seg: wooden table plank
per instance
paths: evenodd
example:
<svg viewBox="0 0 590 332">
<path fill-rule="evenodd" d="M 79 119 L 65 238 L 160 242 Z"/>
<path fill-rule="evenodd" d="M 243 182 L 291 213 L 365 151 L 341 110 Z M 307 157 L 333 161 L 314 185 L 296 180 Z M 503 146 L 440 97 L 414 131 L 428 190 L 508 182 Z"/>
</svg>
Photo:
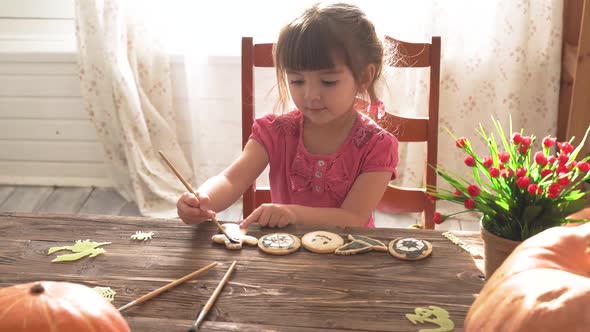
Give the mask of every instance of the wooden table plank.
<svg viewBox="0 0 590 332">
<path fill-rule="evenodd" d="M 401 261 L 384 252 L 372 252 L 356 256 L 320 255 L 302 249 L 288 256 L 274 256 L 263 253 L 255 247 L 247 247 L 240 251 L 230 251 L 209 240 L 216 230 L 210 222 L 191 227 L 177 220 L 156 219 L 139 217 L 50 215 L 46 214 L 9 214 L 0 214 L 0 287 L 39 280 L 71 281 L 92 286 L 111 286 L 117 293 L 114 305 L 118 307 L 214 261 L 221 263 L 200 276 L 125 312 L 132 329 L 140 331 L 185 331 L 209 297 L 232 261 L 237 260 L 236 270 L 207 317 L 201 330 L 224 331 L 306 331 L 319 330 L 342 331 L 346 330 L 389 331 L 419 330 L 404 318 L 417 307 L 436 305 L 449 310 L 459 332 L 468 309 L 483 284 L 480 273 L 470 256 L 441 235 L 439 231 L 321 227 L 345 236 L 350 233 L 367 235 L 387 242 L 399 236 L 419 237 L 432 242 L 434 249 L 433 255 L 425 260 L 414 262 Z M 58 253 L 47 256 L 48 247 L 73 244 L 78 239 L 114 242 L 105 246 L 106 254 L 67 263 L 50 263 Z M 137 230 L 155 231 L 154 239 L 144 242 L 131 241 L 129 237 Z M 290 227 L 280 230 L 300 236 L 319 227 Z M 278 230 L 253 228 L 251 234 L 258 237 Z M 463 233 L 465 237 L 477 242 L 477 233 Z"/>
</svg>

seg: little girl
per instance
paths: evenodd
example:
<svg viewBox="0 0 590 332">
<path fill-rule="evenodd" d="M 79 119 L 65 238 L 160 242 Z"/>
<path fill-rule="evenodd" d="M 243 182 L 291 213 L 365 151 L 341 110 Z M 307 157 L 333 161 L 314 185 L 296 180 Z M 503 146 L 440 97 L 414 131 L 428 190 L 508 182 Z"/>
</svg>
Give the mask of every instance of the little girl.
<svg viewBox="0 0 590 332">
<path fill-rule="evenodd" d="M 219 175 L 213 177 L 200 186 L 196 194 L 184 193 L 177 202 L 178 215 L 186 224 L 196 224 L 213 217 L 216 211 L 224 210 L 236 201 L 270 163 L 270 184 L 272 203 L 260 206 L 241 222 L 243 229 L 255 221 L 262 226 L 281 227 L 296 223 L 329 225 L 374 227 L 372 214 L 395 172 L 398 160 L 398 144 L 397 139 L 359 111 L 367 112 L 367 103 L 372 111 L 382 103 L 376 98 L 374 84 L 380 75 L 384 56 L 383 47 L 377 36 L 373 25 L 359 8 L 353 5 L 340 3 L 328 5 L 316 4 L 282 29 L 275 47 L 274 54 L 280 99 L 278 105 L 284 111 L 290 97 L 297 109 L 280 115 L 270 114 L 256 120 L 249 140 L 239 158 Z"/>
</svg>

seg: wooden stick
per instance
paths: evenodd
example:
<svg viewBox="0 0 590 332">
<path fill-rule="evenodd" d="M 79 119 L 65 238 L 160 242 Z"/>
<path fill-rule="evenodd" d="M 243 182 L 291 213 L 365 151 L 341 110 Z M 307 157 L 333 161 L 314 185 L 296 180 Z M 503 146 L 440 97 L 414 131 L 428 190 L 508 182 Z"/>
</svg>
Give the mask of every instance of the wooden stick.
<svg viewBox="0 0 590 332">
<path fill-rule="evenodd" d="M 175 286 L 188 280 L 210 269 L 218 264 L 216 261 L 210 264 L 181 278 L 174 281 L 145 295 L 144 295 L 137 299 L 117 309 L 121 312 L 133 306 L 144 302 Z"/>
<path fill-rule="evenodd" d="M 189 183 L 185 180 L 175 167 L 168 159 L 164 154 L 162 151 L 159 151 L 160 156 L 161 156 L 169 167 L 174 173 L 177 177 L 184 185 L 186 189 L 194 195 L 196 196 L 196 194 Z M 232 242 L 236 243 L 240 243 L 239 242 L 238 240 L 231 237 L 227 234 L 224 227 L 217 221 L 216 217 L 213 217 L 212 220 L 220 231 Z"/>
<path fill-rule="evenodd" d="M 223 287 L 229 278 L 234 269 L 235 265 L 236 265 L 237 261 L 233 261 L 233 262 L 224 276 L 203 308 L 200 312 L 196 320 L 193 325 L 187 332 L 196 332 L 198 329 L 200 324 L 216 300 Z"/>
</svg>

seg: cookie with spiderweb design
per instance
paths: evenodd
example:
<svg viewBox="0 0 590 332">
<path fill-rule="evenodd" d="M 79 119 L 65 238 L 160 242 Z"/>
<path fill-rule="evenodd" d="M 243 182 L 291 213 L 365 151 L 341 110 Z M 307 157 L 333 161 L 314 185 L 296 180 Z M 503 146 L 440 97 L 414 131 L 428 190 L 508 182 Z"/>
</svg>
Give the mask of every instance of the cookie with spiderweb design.
<svg viewBox="0 0 590 332">
<path fill-rule="evenodd" d="M 284 255 L 289 254 L 298 250 L 301 245 L 301 241 L 298 237 L 291 234 L 285 233 L 273 233 L 262 236 L 258 241 L 258 246 L 263 252 L 275 255 Z"/>
<path fill-rule="evenodd" d="M 340 235 L 333 233 L 325 231 L 313 231 L 315 232 L 310 232 L 304 235 L 301 240 L 303 245 L 307 250 L 317 253 L 333 253 L 336 249 L 344 244 L 344 240 Z"/>
<path fill-rule="evenodd" d="M 429 256 L 432 252 L 432 246 L 430 242 L 424 240 L 413 238 L 396 238 L 389 243 L 388 249 L 390 254 L 395 257 L 404 260 L 420 260 L 425 258 Z"/>
</svg>

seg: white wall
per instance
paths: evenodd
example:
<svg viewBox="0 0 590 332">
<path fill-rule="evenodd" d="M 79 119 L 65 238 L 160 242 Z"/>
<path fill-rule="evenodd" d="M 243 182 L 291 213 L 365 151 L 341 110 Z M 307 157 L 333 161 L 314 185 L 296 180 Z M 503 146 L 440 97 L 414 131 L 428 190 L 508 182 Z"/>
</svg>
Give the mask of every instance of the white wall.
<svg viewBox="0 0 590 332">
<path fill-rule="evenodd" d="M 94 127 L 85 111 L 78 76 L 74 19 L 74 0 L 0 0 L 0 184 L 64 185 L 83 186 L 112 186 L 104 161 L 102 147 L 96 136 Z M 239 154 L 241 145 L 240 57 L 210 57 L 206 74 L 213 78 L 210 82 L 211 89 L 199 102 L 205 109 L 194 109 L 190 112 L 205 112 L 206 123 L 200 125 L 198 138 L 204 154 L 195 158 L 199 181 L 224 169 Z M 179 128 L 186 128 L 188 105 L 185 87 L 186 81 L 183 62 L 180 57 L 172 57 L 172 77 L 175 107 L 180 109 L 178 121 Z M 257 101 L 259 114 L 271 111 L 272 107 L 268 93 L 274 83 L 274 75 L 271 69 L 258 69 L 257 74 Z M 189 144 L 191 133 L 184 133 L 179 137 L 184 150 L 192 149 Z"/>
<path fill-rule="evenodd" d="M 0 0 L 0 51 L 30 51 L 71 50 L 75 49 L 74 22 L 74 0 Z"/>
<path fill-rule="evenodd" d="M 0 184 L 24 184 L 98 186 L 112 186 L 104 163 L 102 147 L 96 136 L 95 129 L 84 109 L 84 104 L 81 94 L 75 53 L 70 51 L 9 52 L 5 50 L 0 53 Z M 182 63 L 174 62 L 172 68 L 175 96 L 175 106 L 186 108 L 186 97 L 177 89 L 177 84 L 184 84 L 184 69 Z M 214 163 L 208 162 L 207 167 L 221 167 Z M 225 162 L 221 156 L 215 160 Z M 188 119 L 180 119 L 180 125 Z M 184 138 L 185 143 L 190 139 Z"/>
<path fill-rule="evenodd" d="M 75 59 L 74 12 L 74 0 L 37 1 L 33 0 L 0 0 L 0 183 L 11 184 L 86 184 L 108 185 L 99 145 L 96 141 L 93 128 L 83 110 L 83 104 L 80 95 Z"/>
</svg>

